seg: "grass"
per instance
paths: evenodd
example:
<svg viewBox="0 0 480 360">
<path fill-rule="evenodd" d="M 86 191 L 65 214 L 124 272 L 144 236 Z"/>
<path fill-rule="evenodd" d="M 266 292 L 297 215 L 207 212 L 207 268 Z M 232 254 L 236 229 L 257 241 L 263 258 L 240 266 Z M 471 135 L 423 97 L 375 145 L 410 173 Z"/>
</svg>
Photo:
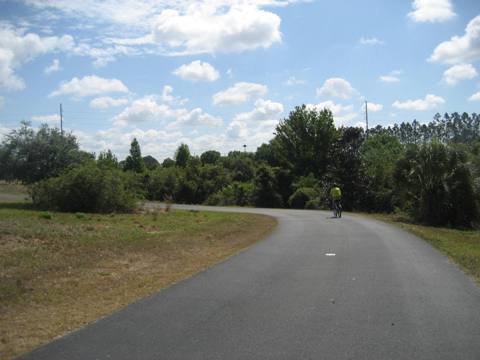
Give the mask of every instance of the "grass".
<svg viewBox="0 0 480 360">
<path fill-rule="evenodd" d="M 0 181 L 0 193 L 14 195 L 23 196 L 27 196 L 28 194 L 28 190 L 26 186 L 16 182 L 10 182 Z"/>
<path fill-rule="evenodd" d="M 476 230 L 463 230 L 447 228 L 427 226 L 414 223 L 404 216 L 398 215 L 374 214 L 376 215 L 368 215 L 380 220 L 385 221 L 396 225 L 422 238 L 447 255 L 450 259 L 456 263 L 467 273 L 471 275 L 480 285 L 480 231 Z"/>
<path fill-rule="evenodd" d="M 108 314 L 134 301 L 190 276 L 220 261 L 245 248 L 266 235 L 275 225 L 275 220 L 269 217 L 247 214 L 181 211 L 162 212 L 158 210 L 140 214 L 103 215 L 78 213 L 74 214 L 35 211 L 27 202 L 0 203 L 0 325 L 0 358 L 7 359 L 28 351 L 59 336 Z"/>
</svg>

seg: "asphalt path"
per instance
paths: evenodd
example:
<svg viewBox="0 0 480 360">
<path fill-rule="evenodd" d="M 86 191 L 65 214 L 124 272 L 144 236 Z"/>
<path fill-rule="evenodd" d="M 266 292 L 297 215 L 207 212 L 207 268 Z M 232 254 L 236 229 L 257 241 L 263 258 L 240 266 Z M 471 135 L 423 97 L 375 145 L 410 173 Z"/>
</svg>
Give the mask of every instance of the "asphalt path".
<svg viewBox="0 0 480 360">
<path fill-rule="evenodd" d="M 277 217 L 279 224 L 273 233 L 247 250 L 199 274 L 128 306 L 120 311 L 25 355 L 21 359 L 291 359 L 463 359 L 480 360 L 480 288 L 443 255 L 422 240 L 395 227 L 363 217 L 345 214 L 342 219 L 333 219 L 328 212 L 310 211 L 193 207 L 198 210 L 257 212 Z"/>
<path fill-rule="evenodd" d="M 0 193 L 0 201 L 22 201 L 29 198 L 28 195 L 18 195 L 14 194 Z"/>
</svg>

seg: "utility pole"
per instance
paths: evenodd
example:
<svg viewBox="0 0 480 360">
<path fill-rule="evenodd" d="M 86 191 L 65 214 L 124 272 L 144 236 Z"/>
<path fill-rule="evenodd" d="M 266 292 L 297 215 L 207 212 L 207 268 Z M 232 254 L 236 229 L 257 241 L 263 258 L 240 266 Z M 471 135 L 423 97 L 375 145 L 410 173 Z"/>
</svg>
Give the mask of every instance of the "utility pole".
<svg viewBox="0 0 480 360">
<path fill-rule="evenodd" d="M 243 145 L 244 149 L 244 153 L 246 153 L 246 149 L 247 145 L 245 144 Z"/>
<path fill-rule="evenodd" d="M 61 135 L 63 135 L 63 118 L 62 105 L 60 102 L 60 125 Z"/>
<path fill-rule="evenodd" d="M 368 139 L 368 130 L 369 132 L 368 123 L 368 103 L 366 99 L 365 101 L 365 110 L 366 126 L 366 136 Z"/>
</svg>

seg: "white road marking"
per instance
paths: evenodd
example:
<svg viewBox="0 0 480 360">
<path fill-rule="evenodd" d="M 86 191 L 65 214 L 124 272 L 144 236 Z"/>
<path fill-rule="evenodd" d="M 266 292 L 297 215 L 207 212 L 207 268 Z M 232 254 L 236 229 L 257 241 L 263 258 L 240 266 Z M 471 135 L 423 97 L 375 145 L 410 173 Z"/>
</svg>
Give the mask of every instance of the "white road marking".
<svg viewBox="0 0 480 360">
<path fill-rule="evenodd" d="M 329 256 L 334 256 L 337 254 L 333 253 L 327 253 L 324 255 Z"/>
</svg>

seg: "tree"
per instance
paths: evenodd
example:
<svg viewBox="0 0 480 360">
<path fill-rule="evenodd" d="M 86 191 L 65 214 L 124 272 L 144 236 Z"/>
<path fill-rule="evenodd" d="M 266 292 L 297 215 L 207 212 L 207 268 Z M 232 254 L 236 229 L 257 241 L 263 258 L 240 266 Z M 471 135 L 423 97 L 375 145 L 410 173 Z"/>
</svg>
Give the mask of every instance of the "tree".
<svg viewBox="0 0 480 360">
<path fill-rule="evenodd" d="M 124 168 L 125 171 L 133 171 L 137 173 L 143 173 L 146 169 L 145 164 L 142 157 L 141 152 L 140 146 L 136 138 L 134 138 L 131 144 L 130 151 L 130 155 L 126 157 Z"/>
<path fill-rule="evenodd" d="M 162 167 L 164 168 L 168 168 L 176 166 L 175 165 L 175 161 L 170 158 L 166 158 L 162 163 Z"/>
<path fill-rule="evenodd" d="M 188 145 L 182 143 L 177 149 L 175 153 L 175 161 L 177 166 L 185 168 L 186 167 L 191 156 L 190 151 Z"/>
<path fill-rule="evenodd" d="M 143 160 L 147 169 L 152 170 L 153 170 L 159 166 L 160 166 L 160 164 L 153 156 L 149 155 L 148 155 L 144 157 L 143 156 Z"/>
<path fill-rule="evenodd" d="M 275 179 L 273 171 L 269 166 L 264 165 L 260 166 L 255 177 L 254 183 L 254 187 L 253 198 L 255 205 L 259 207 L 280 207 L 283 205 L 281 196 L 276 192 L 276 188 Z"/>
<path fill-rule="evenodd" d="M 394 179 L 393 177 L 396 163 L 403 153 L 403 147 L 397 138 L 384 132 L 374 134 L 367 139 L 361 146 L 361 159 L 364 170 L 370 181 L 368 194 L 371 195 L 371 205 L 368 200 L 364 199 L 369 210 L 382 211 L 391 212 L 394 208 Z"/>
<path fill-rule="evenodd" d="M 464 152 L 453 149 L 437 141 L 419 146 L 412 146 L 407 149 L 404 156 L 396 163 L 395 176 L 399 190 L 415 218 L 420 221 L 433 225 L 445 225 L 469 227 L 478 220 L 478 206 L 475 200 L 472 178 L 470 171 L 466 165 L 467 156 Z"/>
<path fill-rule="evenodd" d="M 283 120 L 276 128 L 276 134 L 275 139 L 282 162 L 286 165 L 294 169 L 295 175 L 306 175 L 313 172 L 320 179 L 325 175 L 328 164 L 330 160 L 330 149 L 332 145 L 337 137 L 337 132 L 334 125 L 332 112 L 327 109 L 319 111 L 307 108 L 304 104 L 300 107 L 296 107 L 294 111 L 290 112 L 289 117 Z"/>
<path fill-rule="evenodd" d="M 69 133 L 62 134 L 58 128 L 50 128 L 45 124 L 41 126 L 37 132 L 30 127 L 30 123 L 22 121 L 20 129 L 11 131 L 0 145 L 0 178 L 6 180 L 19 180 L 25 183 L 31 183 L 54 176 L 57 176 L 69 167 L 80 164 L 94 156 L 80 150 L 75 136 Z"/>
<path fill-rule="evenodd" d="M 98 155 L 97 163 L 100 168 L 119 168 L 119 164 L 118 160 L 115 155 L 110 151 L 112 150 L 108 150 L 106 151 L 100 152 L 99 157 Z"/>
<path fill-rule="evenodd" d="M 342 207 L 347 210 L 356 209 L 365 209 L 363 196 L 365 193 L 366 180 L 363 169 L 360 153 L 360 149 L 364 139 L 363 134 L 363 129 L 352 127 L 339 129 L 339 136 L 330 148 L 331 152 L 328 175 L 326 177 L 329 186 L 333 182 L 337 182 L 342 188 Z"/>
<path fill-rule="evenodd" d="M 220 152 L 212 150 L 208 151 L 207 151 L 201 154 L 200 158 L 203 164 L 213 164 L 217 163 L 220 159 L 221 155 Z"/>
</svg>

